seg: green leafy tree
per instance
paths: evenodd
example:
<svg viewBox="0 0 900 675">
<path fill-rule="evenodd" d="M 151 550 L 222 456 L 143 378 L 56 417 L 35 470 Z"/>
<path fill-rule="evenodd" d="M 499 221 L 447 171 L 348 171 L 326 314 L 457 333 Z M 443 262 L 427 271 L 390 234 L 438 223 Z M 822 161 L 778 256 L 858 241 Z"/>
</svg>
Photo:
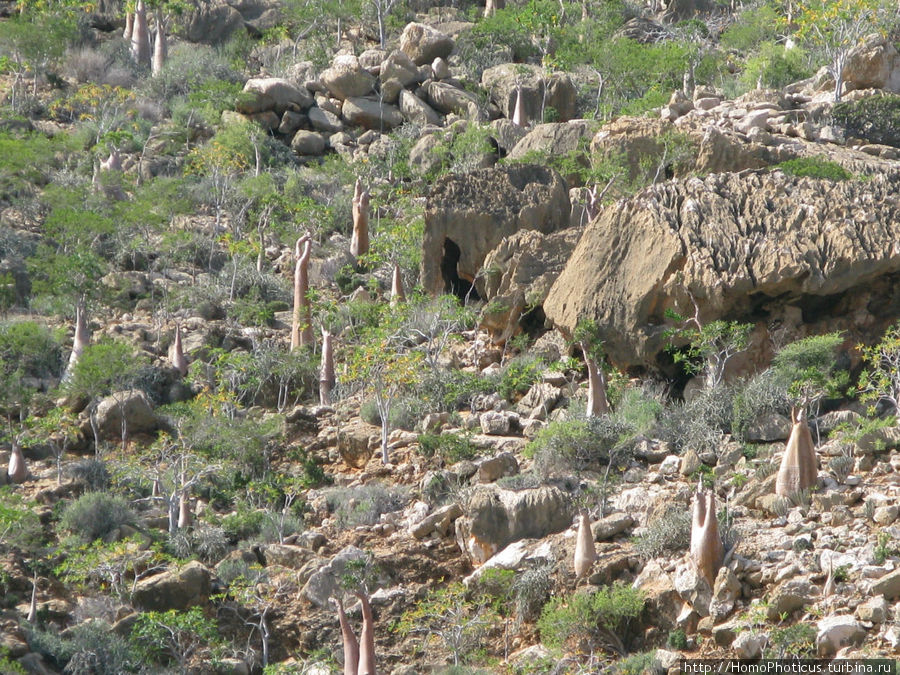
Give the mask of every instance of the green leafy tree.
<svg viewBox="0 0 900 675">
<path fill-rule="evenodd" d="M 861 373 L 858 385 L 861 400 L 873 403 L 869 413 L 874 413 L 874 405 L 880 402 L 886 403 L 894 417 L 900 412 L 900 321 L 889 327 L 881 341 L 871 346 L 857 345 L 867 368 Z"/>
<path fill-rule="evenodd" d="M 849 372 L 838 367 L 837 353 L 844 341 L 839 331 L 827 334 L 807 337 L 784 346 L 774 356 L 771 367 L 776 379 L 787 391 L 794 405 L 816 414 L 822 398 L 840 396 L 849 384 Z"/>
<path fill-rule="evenodd" d="M 681 327 L 666 330 L 665 336 L 671 341 L 667 349 L 675 362 L 681 364 L 687 373 L 703 376 L 707 389 L 713 389 L 722 383 L 727 362 L 734 356 L 747 348 L 752 325 L 721 320 L 705 323 L 700 322 L 699 307 L 693 299 L 695 312 L 693 316 L 686 317 L 671 309 L 666 310 L 666 317 L 682 323 Z M 678 343 L 687 343 L 685 347 L 679 347 Z"/>
<path fill-rule="evenodd" d="M 799 39 L 821 50 L 827 61 L 827 68 L 834 81 L 834 103 L 841 101 L 845 70 L 850 52 L 866 36 L 875 32 L 884 32 L 892 20 L 896 21 L 896 5 L 886 0 L 800 0 L 794 20 L 797 29 L 796 34 Z"/>
<path fill-rule="evenodd" d="M 0 491 L 0 549 L 6 550 L 12 548 L 28 551 L 40 544 L 43 534 L 43 529 L 38 516 L 21 496 L 8 487 L 2 487 Z"/>
<path fill-rule="evenodd" d="M 185 611 L 170 610 L 165 612 L 145 612 L 139 615 L 131 634 L 132 640 L 153 662 L 166 662 L 175 665 L 178 672 L 187 675 L 190 671 L 191 663 L 196 659 L 209 660 L 216 655 L 222 642 L 222 638 L 214 621 L 206 616 L 200 607 L 194 607 Z"/>
</svg>

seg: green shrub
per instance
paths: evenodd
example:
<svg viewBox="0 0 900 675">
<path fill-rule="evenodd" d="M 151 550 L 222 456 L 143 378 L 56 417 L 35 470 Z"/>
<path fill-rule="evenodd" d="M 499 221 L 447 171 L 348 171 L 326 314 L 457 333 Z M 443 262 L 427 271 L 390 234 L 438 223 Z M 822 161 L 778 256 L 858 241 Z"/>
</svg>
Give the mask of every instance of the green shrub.
<svg viewBox="0 0 900 675">
<path fill-rule="evenodd" d="M 747 88 L 755 88 L 759 85 L 766 88 L 780 89 L 792 83 L 803 79 L 812 74 L 805 53 L 797 47 L 786 49 L 783 45 L 772 42 L 767 42 L 762 44 L 756 54 L 747 59 L 741 79 Z"/>
<path fill-rule="evenodd" d="M 541 360 L 534 357 L 522 356 L 512 360 L 502 369 L 497 391 L 502 397 L 511 402 L 528 391 L 532 385 L 539 381 L 543 373 L 544 365 Z"/>
<path fill-rule="evenodd" d="M 537 436 L 525 447 L 525 455 L 534 458 L 534 473 L 543 478 L 564 472 L 577 473 L 590 468 L 595 470 L 610 462 L 610 454 L 630 438 L 633 429 L 610 415 L 592 418 L 577 418 L 552 422 L 538 432 Z"/>
<path fill-rule="evenodd" d="M 687 637 L 684 630 L 680 629 L 674 629 L 668 635 L 666 643 L 669 648 L 681 650 L 687 649 L 688 645 Z"/>
<path fill-rule="evenodd" d="M 786 415 L 790 413 L 790 401 L 783 383 L 778 381 L 771 371 L 765 371 L 745 381 L 735 385 L 732 401 L 732 410 L 731 431 L 736 440 L 744 442 L 750 426 L 764 415 L 771 413 Z"/>
<path fill-rule="evenodd" d="M 635 434 L 644 434 L 651 431 L 664 407 L 657 397 L 643 388 L 625 387 L 617 401 L 611 401 L 615 409 L 616 418 L 632 429 Z"/>
<path fill-rule="evenodd" d="M 686 550 L 690 542 L 692 523 L 690 511 L 683 507 L 673 507 L 651 521 L 642 534 L 635 538 L 634 542 L 636 551 L 645 558 L 650 559 L 658 557 L 666 553 L 675 553 Z"/>
<path fill-rule="evenodd" d="M 594 645 L 621 653 L 625 653 L 631 626 L 643 611 L 644 599 L 642 592 L 620 582 L 589 594 L 577 592 L 571 596 L 554 598 L 544 608 L 537 624 L 543 643 L 552 648 L 573 647 L 582 640 L 588 640 Z"/>
<path fill-rule="evenodd" d="M 337 524 L 341 529 L 363 525 L 371 525 L 376 524 L 382 514 L 398 510 L 406 504 L 406 490 L 401 487 L 387 487 L 377 482 L 357 487 L 335 487 L 324 490 L 324 494 L 329 511 L 332 513 Z"/>
<path fill-rule="evenodd" d="M 662 412 L 657 430 L 660 438 L 667 441 L 679 451 L 690 447 L 699 453 L 719 450 L 725 431 L 731 428 L 732 415 L 731 390 L 724 385 L 711 389 L 704 389 L 699 392 L 689 401 L 682 403 L 674 403 L 666 407 Z"/>
<path fill-rule="evenodd" d="M 188 529 L 179 529 L 170 537 L 169 545 L 174 555 L 179 558 L 184 559 L 196 558 L 207 564 L 213 564 L 224 558 L 230 547 L 228 537 L 224 528 L 203 523 L 198 523 L 195 527 Z"/>
<path fill-rule="evenodd" d="M 775 38 L 779 18 L 773 6 L 768 3 L 763 5 L 746 9 L 737 14 L 733 23 L 724 30 L 720 37 L 720 45 L 725 48 L 737 50 L 744 53 L 749 53 L 762 43 Z"/>
<path fill-rule="evenodd" d="M 835 162 L 819 157 L 802 157 L 785 161 L 775 166 L 787 174 L 793 176 L 837 181 L 852 179 L 854 175 Z"/>
<path fill-rule="evenodd" d="M 900 147 L 900 96 L 894 95 L 879 96 L 869 96 L 859 100 L 842 102 L 834 106 L 832 116 L 835 124 L 843 128 L 847 135 L 860 138 L 872 143 Z"/>
<path fill-rule="evenodd" d="M 75 462 L 66 466 L 65 472 L 73 481 L 82 485 L 87 492 L 101 492 L 107 490 L 110 484 L 110 474 L 103 460 L 90 458 Z"/>
<path fill-rule="evenodd" d="M 615 675 L 641 675 L 647 672 L 653 672 L 653 664 L 655 660 L 655 651 L 648 651 L 630 655 L 622 659 L 613 665 L 609 672 Z"/>
<path fill-rule="evenodd" d="M 425 457 L 432 457 L 436 454 L 446 462 L 452 464 L 464 460 L 471 460 L 477 457 L 481 451 L 467 436 L 455 433 L 435 434 L 426 433 L 418 436 L 418 440 L 420 451 Z"/>
<path fill-rule="evenodd" d="M 389 427 L 393 429 L 399 428 L 410 431 L 414 429 L 421 415 L 421 403 L 417 398 L 405 397 L 397 400 L 392 403 L 389 415 Z M 374 399 L 367 399 L 361 404 L 359 416 L 370 425 L 381 426 L 381 417 Z"/>
<path fill-rule="evenodd" d="M 62 366 L 62 336 L 45 326 L 33 321 L 8 321 L 0 323 L 0 373 L 16 371 L 20 377 L 33 377 L 40 378 L 60 375 Z"/>
<path fill-rule="evenodd" d="M 815 641 L 817 633 L 815 627 L 807 623 L 798 623 L 791 626 L 773 629 L 770 634 L 770 642 L 773 658 L 809 658 L 815 656 Z"/>
<path fill-rule="evenodd" d="M 230 540 L 234 542 L 250 539 L 259 533 L 263 525 L 265 514 L 262 510 L 251 510 L 244 507 L 238 509 L 235 513 L 227 515 L 221 519 L 221 527 Z"/>
<path fill-rule="evenodd" d="M 127 502 L 123 497 L 103 492 L 90 492 L 83 495 L 68 505 L 63 512 L 60 522 L 61 527 L 77 536 L 85 543 L 89 543 L 97 539 L 104 539 L 120 526 L 134 523 L 135 517 Z"/>
<path fill-rule="evenodd" d="M 141 660 L 131 645 L 113 630 L 109 623 L 99 620 L 90 620 L 79 624 L 66 631 L 65 638 L 53 630 L 35 630 L 29 634 L 29 644 L 34 651 L 42 655 L 51 664 L 68 674 L 77 675 L 118 675 L 141 672 Z"/>
<path fill-rule="evenodd" d="M 512 592 L 515 603 L 515 611 L 519 620 L 530 622 L 538 618 L 542 609 L 546 603 L 553 585 L 552 575 L 553 569 L 552 565 L 539 565 L 539 566 L 527 568 L 517 576 L 512 585 Z"/>
</svg>

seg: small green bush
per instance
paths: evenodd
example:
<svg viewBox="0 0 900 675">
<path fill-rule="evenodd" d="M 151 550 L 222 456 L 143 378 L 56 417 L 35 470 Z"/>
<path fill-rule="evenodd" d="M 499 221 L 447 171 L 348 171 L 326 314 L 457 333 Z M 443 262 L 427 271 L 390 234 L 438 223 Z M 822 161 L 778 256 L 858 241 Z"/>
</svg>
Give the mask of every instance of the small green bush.
<svg viewBox="0 0 900 675">
<path fill-rule="evenodd" d="M 648 651 L 630 655 L 622 659 L 613 666 L 610 672 L 615 675 L 641 675 L 647 672 L 653 672 L 652 668 L 655 658 L 655 651 Z"/>
<path fill-rule="evenodd" d="M 873 143 L 900 147 L 900 96 L 894 95 L 877 97 L 870 96 L 859 100 L 842 102 L 834 106 L 832 116 L 836 125 L 844 129 L 847 135 L 857 137 Z"/>
<path fill-rule="evenodd" d="M 666 642 L 667 646 L 673 649 L 683 650 L 688 648 L 688 644 L 687 637 L 684 630 L 680 629 L 674 629 L 669 634 Z"/>
<path fill-rule="evenodd" d="M 759 84 L 763 87 L 780 89 L 792 83 L 808 77 L 811 73 L 805 53 L 797 47 L 788 50 L 782 45 L 771 42 L 765 42 L 760 47 L 758 52 L 747 59 L 741 79 L 747 88 L 756 88 Z"/>
<path fill-rule="evenodd" d="M 815 627 L 807 623 L 798 623 L 791 626 L 773 629 L 770 635 L 770 643 L 774 658 L 809 658 L 815 656 L 815 641 L 817 633 Z"/>
<path fill-rule="evenodd" d="M 229 539 L 233 542 L 250 539 L 259 533 L 263 525 L 265 514 L 262 510 L 252 510 L 245 508 L 239 508 L 235 513 L 225 516 L 221 522 L 221 527 Z"/>
<path fill-rule="evenodd" d="M 727 387 L 721 385 L 712 389 L 704 389 L 699 392 L 689 401 L 682 403 L 674 403 L 666 407 L 661 414 L 657 431 L 660 438 L 667 441 L 679 451 L 690 447 L 699 453 L 710 451 L 717 452 L 720 448 L 725 430 L 731 429 L 732 419 L 732 391 Z"/>
<path fill-rule="evenodd" d="M 512 360 L 503 368 L 497 391 L 502 397 L 511 402 L 528 391 L 532 385 L 539 381 L 544 369 L 544 365 L 542 361 L 533 357 L 522 356 Z"/>
<path fill-rule="evenodd" d="M 802 157 L 785 161 L 775 166 L 787 174 L 793 176 L 837 181 L 852 179 L 854 175 L 835 162 L 819 157 Z"/>
<path fill-rule="evenodd" d="M 765 371 L 744 382 L 737 384 L 734 388 L 734 393 L 732 401 L 732 412 L 731 431 L 736 440 L 745 442 L 750 426 L 764 415 L 770 413 L 778 413 L 787 416 L 790 412 L 790 401 L 785 386 L 775 378 L 771 371 Z"/>
<path fill-rule="evenodd" d="M 619 582 L 590 594 L 577 592 L 571 596 L 554 598 L 544 608 L 537 624 L 543 643 L 552 648 L 562 648 L 585 639 L 596 645 L 621 653 L 625 652 L 625 646 L 630 637 L 629 630 L 632 624 L 642 613 L 645 599 L 641 592 Z"/>
<path fill-rule="evenodd" d="M 534 471 L 538 476 L 545 478 L 562 472 L 575 473 L 591 468 L 596 469 L 609 462 L 611 452 L 629 438 L 632 428 L 609 415 L 596 418 L 579 418 L 555 421 L 540 430 L 537 436 L 525 448 L 526 456 L 534 458 Z"/>
<path fill-rule="evenodd" d="M 61 527 L 77 536 L 85 543 L 89 543 L 97 539 L 104 539 L 120 526 L 133 523 L 136 519 L 127 502 L 123 497 L 103 492 L 88 492 L 69 504 L 64 511 L 60 521 Z"/>
<path fill-rule="evenodd" d="M 213 564 L 219 561 L 228 551 L 230 546 L 227 534 L 223 528 L 199 522 L 195 527 L 188 529 L 179 529 L 170 537 L 169 544 L 172 551 L 176 557 L 183 559 L 196 558 L 208 564 Z"/>
<path fill-rule="evenodd" d="M 337 487 L 325 489 L 324 494 L 329 510 L 333 515 L 339 528 L 344 528 L 376 524 L 382 514 L 398 510 L 406 504 L 406 497 L 407 491 L 401 487 L 390 488 L 378 483 L 373 483 L 357 487 Z"/>
<path fill-rule="evenodd" d="M 648 559 L 656 558 L 668 552 L 674 553 L 686 550 L 690 542 L 692 524 L 690 511 L 685 508 L 672 508 L 650 522 L 643 533 L 634 539 L 635 548 L 639 554 Z"/>
<path fill-rule="evenodd" d="M 55 631 L 35 630 L 29 634 L 29 644 L 34 651 L 40 654 L 51 664 L 68 674 L 79 675 L 118 675 L 141 672 L 141 660 L 129 642 L 115 633 L 107 622 L 99 620 L 90 620 L 77 625 L 66 631 L 65 638 Z"/>
<path fill-rule="evenodd" d="M 472 443 L 468 437 L 454 433 L 438 434 L 427 433 L 418 435 L 418 440 L 420 451 L 426 457 L 440 456 L 446 462 L 452 464 L 464 460 L 472 460 L 480 454 L 480 449 Z"/>
</svg>

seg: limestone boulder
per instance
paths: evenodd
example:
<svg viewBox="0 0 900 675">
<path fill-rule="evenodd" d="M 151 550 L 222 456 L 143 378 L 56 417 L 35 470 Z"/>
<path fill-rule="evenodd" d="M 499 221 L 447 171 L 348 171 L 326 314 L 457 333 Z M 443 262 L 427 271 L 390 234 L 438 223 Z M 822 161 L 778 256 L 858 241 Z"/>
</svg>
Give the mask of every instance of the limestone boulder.
<svg viewBox="0 0 900 675">
<path fill-rule="evenodd" d="M 845 91 L 860 89 L 884 89 L 894 93 L 900 93 L 900 55 L 890 39 L 874 33 L 849 52 L 843 74 Z"/>
<path fill-rule="evenodd" d="M 507 237 L 485 257 L 483 266 L 488 272 L 478 279 L 477 288 L 483 298 L 491 301 L 492 311 L 482 314 L 482 325 L 498 340 L 510 337 L 519 331 L 519 321 L 528 306 L 542 304 L 552 285 L 565 266 L 581 235 L 581 231 L 571 228 L 545 234 L 536 230 L 522 230 Z"/>
<path fill-rule="evenodd" d="M 400 38 L 400 49 L 418 66 L 429 64 L 436 58 L 447 58 L 453 50 L 455 45 L 454 41 L 451 37 L 431 26 L 420 23 L 410 23 L 404 29 Z"/>
<path fill-rule="evenodd" d="M 404 119 L 399 109 L 395 106 L 370 98 L 354 98 L 345 99 L 342 109 L 342 115 L 347 124 L 377 131 L 387 131 L 403 124 Z"/>
<path fill-rule="evenodd" d="M 252 78 L 247 81 L 243 89 L 247 97 L 244 101 L 238 103 L 237 108 L 241 113 L 252 114 L 267 111 L 275 111 L 279 116 L 290 110 L 296 112 L 310 108 L 315 101 L 307 89 L 296 85 L 286 79 L 272 77 L 270 78 Z"/>
<path fill-rule="evenodd" d="M 343 575 L 349 571 L 354 564 L 368 559 L 368 554 L 353 546 L 347 546 L 333 557 L 330 561 L 321 566 L 310 576 L 300 593 L 308 600 L 321 608 L 328 607 L 329 599 L 340 589 L 339 584 Z"/>
<path fill-rule="evenodd" d="M 424 136 L 417 141 L 415 145 L 411 148 L 409 156 L 409 167 L 420 175 L 425 175 L 441 167 L 442 160 L 437 152 L 437 148 L 442 144 L 441 139 L 436 134 L 430 134 Z"/>
<path fill-rule="evenodd" d="M 526 121 L 540 123 L 543 119 L 542 112 L 546 113 L 547 107 L 556 110 L 559 121 L 565 122 L 575 117 L 577 91 L 569 75 L 565 73 L 552 73 L 548 77 L 540 66 L 524 64 L 508 63 L 485 69 L 482 74 L 481 85 L 488 91 L 492 101 L 506 118 L 512 119 L 519 90 L 521 90 L 522 100 Z"/>
<path fill-rule="evenodd" d="M 314 130 L 330 134 L 337 133 L 343 131 L 344 126 L 337 114 L 318 107 L 310 107 L 308 114 L 309 121 Z"/>
<path fill-rule="evenodd" d="M 177 35 L 190 42 L 195 42 L 207 44 L 215 44 L 224 40 L 235 31 L 243 27 L 244 19 L 239 11 L 223 0 L 215 0 L 211 2 L 194 4 L 176 24 L 180 29 L 175 31 Z"/>
<path fill-rule="evenodd" d="M 101 437 L 113 439 L 121 439 L 122 431 L 122 420 L 124 415 L 126 433 L 130 435 L 136 433 L 149 433 L 155 431 L 159 428 L 160 423 L 146 394 L 141 390 L 128 390 L 115 393 L 102 399 L 97 407 L 95 415 L 98 428 Z"/>
<path fill-rule="evenodd" d="M 571 331 L 580 319 L 596 319 L 610 359 L 620 367 L 652 364 L 665 345 L 665 309 L 690 310 L 694 297 L 703 320 L 722 317 L 749 320 L 760 311 L 785 313 L 805 306 L 835 313 L 854 305 L 855 297 L 870 298 L 873 283 L 880 282 L 891 296 L 890 276 L 900 271 L 900 253 L 894 225 L 900 217 L 900 203 L 894 198 L 900 186 L 900 174 L 876 174 L 871 181 L 833 181 L 791 177 L 779 172 L 767 174 L 717 174 L 656 185 L 603 211 L 588 227 L 543 303 L 544 314 L 559 328 Z M 822 329 L 853 328 L 849 318 L 837 327 L 831 317 Z"/>
<path fill-rule="evenodd" d="M 541 124 L 533 128 L 512 150 L 509 154 L 510 160 L 520 160 L 532 153 L 538 153 L 551 157 L 563 157 L 574 153 L 578 163 L 585 168 L 590 166 L 587 154 L 588 143 L 596 130 L 597 124 L 591 121 L 583 120 L 574 120 L 566 123 L 555 123 Z M 581 180 L 575 172 L 565 177 L 570 186 L 579 185 Z"/>
<path fill-rule="evenodd" d="M 443 117 L 429 105 L 413 93 L 405 89 L 399 93 L 399 108 L 401 113 L 406 120 L 414 124 L 443 126 Z"/>
<path fill-rule="evenodd" d="M 508 154 L 526 135 L 527 131 L 522 127 L 505 118 L 500 118 L 492 121 L 490 125 L 492 129 L 491 136 L 496 140 L 498 145 L 502 151 Z"/>
<path fill-rule="evenodd" d="M 184 610 L 194 606 L 207 604 L 211 590 L 212 573 L 199 561 L 193 561 L 176 570 L 170 570 L 139 581 L 135 587 L 133 598 L 134 605 L 144 611 L 153 611 Z"/>
<path fill-rule="evenodd" d="M 416 65 L 405 52 L 398 50 L 394 50 L 381 65 L 379 77 L 380 81 L 384 83 L 391 79 L 395 79 L 399 81 L 402 87 L 406 87 L 413 83 L 417 80 L 419 74 Z"/>
<path fill-rule="evenodd" d="M 850 615 L 840 615 L 824 618 L 818 622 L 817 627 L 816 647 L 819 656 L 826 657 L 834 656 L 840 648 L 850 645 L 860 645 L 866 637 L 866 630 Z"/>
<path fill-rule="evenodd" d="M 554 232 L 567 227 L 570 208 L 567 187 L 559 174 L 549 167 L 522 164 L 478 170 L 462 175 L 449 175 L 437 180 L 426 202 L 421 281 L 425 291 L 436 294 L 459 288 L 460 280 L 472 281 L 483 269 L 486 256 L 507 237 L 519 231 L 534 230 L 544 233 Z"/>
<path fill-rule="evenodd" d="M 574 508 L 569 498 L 559 488 L 546 486 L 518 491 L 500 489 L 495 486 L 482 486 L 475 491 L 465 510 L 465 514 L 456 521 L 456 540 L 461 549 L 468 554 L 476 564 L 481 564 L 509 544 L 527 538 L 539 539 L 568 528 L 573 520 Z"/>
<path fill-rule="evenodd" d="M 326 142 L 322 135 L 316 132 L 304 130 L 301 129 L 296 132 L 291 142 L 291 148 L 296 154 L 306 156 L 317 156 L 322 154 L 325 150 Z"/>
<path fill-rule="evenodd" d="M 334 59 L 332 66 L 322 72 L 320 79 L 322 83 L 334 97 L 342 100 L 350 98 L 364 96 L 373 90 L 376 80 L 374 76 L 362 68 L 357 57 L 350 55 L 340 55 Z"/>
<path fill-rule="evenodd" d="M 472 121 L 486 122 L 486 115 L 481 109 L 475 96 L 471 93 L 458 88 L 446 82 L 438 82 L 432 81 L 425 84 L 423 88 L 427 96 L 427 102 L 438 111 L 445 114 L 453 113 Z"/>
</svg>

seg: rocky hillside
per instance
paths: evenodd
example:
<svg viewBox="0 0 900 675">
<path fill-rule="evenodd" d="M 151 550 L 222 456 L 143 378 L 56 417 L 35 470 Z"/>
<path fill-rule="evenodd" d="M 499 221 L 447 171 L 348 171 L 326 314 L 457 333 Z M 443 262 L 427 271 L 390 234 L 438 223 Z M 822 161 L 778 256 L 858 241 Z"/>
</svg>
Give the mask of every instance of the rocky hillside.
<svg viewBox="0 0 900 675">
<path fill-rule="evenodd" d="M 241 1 L 0 5 L 0 464 L 0 673 L 186 674 L 678 673 L 681 658 L 893 658 L 900 649 L 900 427 L 900 63 L 897 7 L 877 0 L 721 3 L 711 1 L 470 3 Z"/>
</svg>

